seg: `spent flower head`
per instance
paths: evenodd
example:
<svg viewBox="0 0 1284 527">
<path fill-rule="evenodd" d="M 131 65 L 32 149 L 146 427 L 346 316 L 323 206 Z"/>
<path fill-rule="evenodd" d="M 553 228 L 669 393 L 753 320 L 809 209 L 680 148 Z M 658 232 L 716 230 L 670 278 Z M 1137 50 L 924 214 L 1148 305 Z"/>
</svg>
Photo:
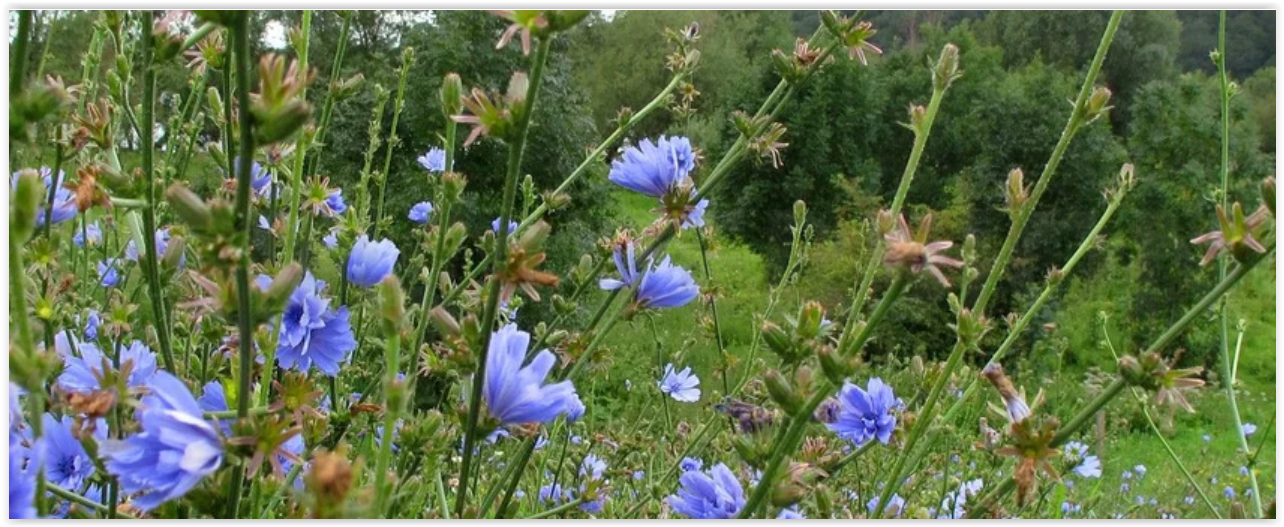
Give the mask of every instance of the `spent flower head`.
<svg viewBox="0 0 1284 527">
<path fill-rule="evenodd" d="M 898 218 L 894 228 L 884 235 L 887 247 L 884 263 L 894 268 L 903 269 L 916 273 L 926 270 L 930 273 L 944 286 L 950 286 L 949 281 L 940 270 L 940 266 L 959 268 L 963 266 L 963 262 L 943 255 L 942 253 L 953 246 L 953 241 L 943 241 L 927 242 L 932 222 L 932 216 L 930 213 L 921 220 L 917 233 L 912 232 L 903 214 Z M 886 216 L 884 212 L 879 216 Z"/>
</svg>

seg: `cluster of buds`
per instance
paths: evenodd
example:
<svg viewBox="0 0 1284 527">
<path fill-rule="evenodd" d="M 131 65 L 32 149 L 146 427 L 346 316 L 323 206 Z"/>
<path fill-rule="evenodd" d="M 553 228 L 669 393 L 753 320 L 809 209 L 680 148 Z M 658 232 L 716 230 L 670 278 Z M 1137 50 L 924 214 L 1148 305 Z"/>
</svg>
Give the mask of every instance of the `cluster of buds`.
<svg viewBox="0 0 1284 527">
<path fill-rule="evenodd" d="M 853 59 L 858 59 L 863 66 L 868 64 L 866 52 L 882 55 L 882 50 L 868 40 L 878 32 L 869 21 L 860 21 L 855 17 L 845 17 L 832 10 L 821 11 L 822 25 L 841 43 L 848 48 L 849 56 Z"/>
<path fill-rule="evenodd" d="M 780 358 L 782 365 L 789 367 L 797 366 L 810 357 L 827 348 L 832 348 L 831 343 L 835 325 L 826 318 L 824 307 L 818 302 L 810 301 L 803 304 L 795 317 L 786 316 L 782 327 L 770 321 L 764 321 L 761 328 L 764 340 L 770 349 Z"/>
<path fill-rule="evenodd" d="M 13 96 L 10 105 L 10 136 L 19 137 L 27 131 L 28 125 L 36 123 L 60 111 L 74 100 L 70 90 L 64 86 L 60 79 L 53 77 L 46 77 L 45 81 L 39 81 L 28 84 L 18 93 Z"/>
<path fill-rule="evenodd" d="M 1095 121 L 1108 112 L 1113 107 L 1109 105 L 1112 93 L 1108 88 L 1099 86 L 1094 89 L 1080 115 L 1082 124 L 1088 124 Z"/>
<path fill-rule="evenodd" d="M 429 319 L 441 337 L 430 349 L 420 351 L 426 359 L 420 362 L 424 365 L 424 371 L 418 372 L 421 376 L 434 372 L 457 372 L 461 375 L 471 373 L 476 367 L 472 343 L 479 342 L 480 328 L 477 317 L 471 313 L 465 315 L 462 321 L 458 320 L 442 306 L 437 306 L 428 312 Z"/>
<path fill-rule="evenodd" d="M 300 71 L 298 60 L 291 60 L 287 70 L 285 58 L 271 53 L 261 59 L 259 67 L 260 90 L 248 109 L 254 120 L 255 142 L 261 145 L 270 144 L 287 139 L 302 127 L 311 115 L 311 107 L 304 98 L 300 96 L 305 87 L 313 81 L 316 75 L 314 70 Z"/>
<path fill-rule="evenodd" d="M 451 119 L 458 123 L 472 125 L 472 130 L 464 142 L 465 148 L 484 135 L 507 141 L 513 139 L 526 109 L 526 98 L 529 82 L 527 75 L 522 72 L 515 72 L 510 79 L 506 95 L 493 101 L 491 97 L 479 88 L 473 88 L 470 96 L 460 100 L 469 114 L 452 114 Z"/>
<path fill-rule="evenodd" d="M 191 16 L 188 12 L 181 10 L 169 10 L 160 18 L 155 20 L 151 33 L 153 48 L 153 61 L 157 64 L 161 64 L 174 58 L 183 50 L 185 39 L 182 29 L 185 22 Z"/>
<path fill-rule="evenodd" d="M 698 65 L 700 57 L 700 50 L 694 49 L 694 45 L 700 38 L 700 24 L 694 21 L 681 30 L 665 29 L 665 37 L 674 47 L 674 51 L 666 57 L 666 67 L 672 71 L 691 71 Z"/>
<path fill-rule="evenodd" d="M 1124 196 L 1136 186 L 1135 167 L 1130 163 L 1125 163 L 1120 170 L 1115 187 L 1107 189 L 1102 193 L 1107 202 L 1113 204 L 1120 202 Z"/>
<path fill-rule="evenodd" d="M 1250 261 L 1257 254 L 1265 253 L 1266 249 L 1254 236 L 1269 216 L 1274 216 L 1266 206 L 1261 206 L 1252 214 L 1246 217 L 1240 202 L 1233 203 L 1230 217 L 1222 206 L 1217 206 L 1217 214 L 1221 230 L 1207 233 L 1190 240 L 1194 244 L 1209 243 L 1209 247 L 1200 263 L 1201 266 L 1210 263 L 1222 250 L 1227 250 L 1235 260 L 1242 263 Z"/>
<path fill-rule="evenodd" d="M 516 241 L 511 243 L 507 253 L 507 260 L 499 275 L 502 285 L 500 296 L 501 302 L 508 302 L 515 292 L 519 287 L 531 300 L 540 301 L 540 296 L 534 286 L 555 287 L 559 281 L 558 276 L 537 269 L 547 257 L 541 248 L 552 229 L 546 222 L 540 221 L 527 229 Z"/>
<path fill-rule="evenodd" d="M 353 467 L 342 449 L 335 452 L 319 451 L 314 454 L 311 460 L 311 468 L 304 476 L 305 486 L 308 492 L 308 499 L 311 503 L 311 518 L 340 518 L 346 516 L 345 509 L 354 481 L 355 474 L 360 472 L 360 467 Z"/>
<path fill-rule="evenodd" d="M 951 43 L 947 43 L 942 49 L 938 59 L 933 65 L 933 89 L 936 91 L 943 91 L 950 86 L 951 83 L 962 77 L 962 72 L 959 68 L 959 51 L 958 47 Z"/>
<path fill-rule="evenodd" d="M 820 58 L 823 52 L 821 49 L 812 47 L 806 38 L 799 37 L 796 41 L 793 53 L 789 55 L 779 49 L 773 50 L 771 56 L 773 66 L 777 73 L 782 79 L 791 84 L 799 82 L 806 77 Z"/>
<path fill-rule="evenodd" d="M 1197 376 L 1203 371 L 1203 367 L 1173 368 L 1173 362 L 1165 361 L 1158 352 L 1147 352 L 1138 357 L 1126 355 L 1119 359 L 1118 366 L 1124 380 L 1129 384 L 1155 393 L 1155 403 L 1195 412 L 1183 393 L 1204 385 L 1204 381 Z"/>
<path fill-rule="evenodd" d="M 829 476 L 826 471 L 812 464 L 803 462 L 791 462 L 787 470 L 781 474 L 772 487 L 771 502 L 775 507 L 786 507 L 794 505 L 807 496 L 811 495 L 818 484 Z"/>
<path fill-rule="evenodd" d="M 948 303 L 951 310 L 956 316 L 956 321 L 949 326 L 955 330 L 960 342 L 969 349 L 978 349 L 981 340 L 991 327 L 990 319 L 982 313 L 975 313 L 970 309 L 964 306 L 960 298 L 952 292 L 948 297 Z"/>
<path fill-rule="evenodd" d="M 1009 173 L 1004 187 L 1005 205 L 1005 209 L 1012 221 L 1017 221 L 1025 212 L 1030 199 L 1030 187 L 1025 184 L 1023 171 L 1020 167 L 1012 169 Z"/>
</svg>

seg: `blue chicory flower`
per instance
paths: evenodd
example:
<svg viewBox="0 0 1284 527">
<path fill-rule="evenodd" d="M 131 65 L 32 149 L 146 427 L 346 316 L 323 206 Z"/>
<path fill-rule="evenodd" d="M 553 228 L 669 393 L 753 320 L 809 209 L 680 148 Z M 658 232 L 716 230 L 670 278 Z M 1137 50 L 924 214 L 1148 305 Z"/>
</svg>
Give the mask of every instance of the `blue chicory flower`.
<svg viewBox="0 0 1284 527">
<path fill-rule="evenodd" d="M 1241 430 L 1244 436 L 1248 437 L 1255 433 L 1257 429 L 1256 425 L 1252 423 L 1244 423 L 1241 428 Z"/>
<path fill-rule="evenodd" d="M 580 477 L 586 477 L 590 479 L 601 479 L 604 473 L 607 468 L 607 464 L 602 460 L 593 454 L 587 454 L 583 460 L 578 473 Z"/>
<path fill-rule="evenodd" d="M 667 501 L 674 511 L 693 519 L 730 519 L 735 517 L 745 505 L 745 496 L 741 484 L 726 465 L 719 463 L 706 473 L 695 470 L 684 472 L 680 477 L 680 488 L 676 494 L 668 496 Z"/>
<path fill-rule="evenodd" d="M 100 280 L 100 284 L 104 287 L 111 288 L 115 287 L 120 284 L 121 278 L 120 268 L 122 264 L 118 258 L 109 258 L 104 261 L 97 264 L 97 272 Z"/>
<path fill-rule="evenodd" d="M 102 231 L 96 222 L 86 225 L 83 231 L 76 229 L 73 239 L 74 244 L 79 247 L 84 247 L 87 239 L 90 246 L 95 246 L 101 243 L 102 239 Z"/>
<path fill-rule="evenodd" d="M 434 209 L 432 204 L 426 200 L 415 204 L 410 210 L 408 214 L 408 218 L 415 223 L 420 224 L 425 224 L 429 222 L 432 213 Z"/>
<path fill-rule="evenodd" d="M 336 232 L 332 230 L 324 237 L 323 236 L 322 242 L 325 247 L 329 249 L 333 249 L 337 248 L 338 244 L 338 240 Z"/>
<path fill-rule="evenodd" d="M 1083 458 L 1081 463 L 1072 469 L 1075 474 L 1081 477 L 1088 478 L 1097 478 L 1101 476 L 1102 472 L 1102 468 L 1101 463 L 1098 457 L 1094 455 L 1088 455 Z"/>
<path fill-rule="evenodd" d="M 74 339 L 68 341 L 66 332 L 55 335 L 55 349 L 64 363 L 64 369 L 57 381 L 58 387 L 69 392 L 86 393 L 100 390 L 102 388 L 98 379 L 104 376 L 106 367 L 107 371 L 116 370 L 110 358 L 106 357 L 96 345 L 88 342 L 80 342 Z M 127 346 L 121 346 L 119 351 L 120 369 L 130 371 L 126 384 L 130 388 L 139 388 L 147 385 L 158 370 L 156 355 L 141 341 L 134 340 Z M 72 350 L 80 352 L 78 357 Z"/>
<path fill-rule="evenodd" d="M 344 213 L 347 209 L 347 205 L 342 196 L 342 189 L 334 189 L 328 195 L 325 200 L 326 205 L 330 216 L 334 216 Z"/>
<path fill-rule="evenodd" d="M 613 258 L 621 279 L 618 280 L 606 278 L 600 279 L 599 284 L 601 289 L 606 290 L 613 290 L 636 285 L 640 276 L 637 270 L 635 254 L 635 245 L 630 242 L 625 242 L 626 248 L 622 254 L 621 247 L 617 245 L 613 252 Z"/>
<path fill-rule="evenodd" d="M 784 520 L 797 519 L 807 519 L 799 510 L 797 504 L 793 505 L 793 506 L 781 509 L 776 519 Z"/>
<path fill-rule="evenodd" d="M 97 340 L 98 336 L 98 331 L 101 324 L 101 317 L 99 311 L 92 309 L 88 313 L 85 324 L 83 335 L 85 339 L 90 341 Z"/>
<path fill-rule="evenodd" d="M 489 346 L 483 390 L 486 406 L 490 415 L 504 425 L 548 422 L 582 405 L 570 380 L 547 385 L 543 384 L 556 361 L 554 354 L 548 350 L 541 350 L 528 365 L 523 366 L 531 336 L 527 333 L 519 330 L 515 324 L 508 324 L 493 334 Z"/>
<path fill-rule="evenodd" d="M 562 489 L 561 485 L 553 484 L 547 484 L 540 488 L 538 499 L 540 504 L 548 503 L 555 506 L 560 504 L 570 498 L 570 493 Z"/>
<path fill-rule="evenodd" d="M 332 377 L 338 374 L 340 365 L 357 346 L 350 323 L 348 307 L 344 306 L 334 309 L 329 308 L 330 300 L 320 296 L 325 287 L 325 282 L 315 279 L 309 271 L 291 296 L 282 315 L 281 328 L 277 358 L 283 368 L 294 368 L 305 372 L 314 366 L 323 373 Z"/>
<path fill-rule="evenodd" d="M 884 513 L 893 518 L 898 517 L 902 514 L 905 503 L 905 499 L 898 494 L 893 494 L 884 509 Z M 879 497 L 874 497 L 867 503 L 867 507 L 872 515 L 878 506 L 879 501 Z"/>
<path fill-rule="evenodd" d="M 656 143 L 644 138 L 638 146 L 626 148 L 620 157 L 612 163 L 608 179 L 620 186 L 651 197 L 661 198 L 681 184 L 694 167 L 695 155 L 687 138 L 683 137 L 675 137 L 669 138 L 661 136 Z"/>
<path fill-rule="evenodd" d="M 658 383 L 660 391 L 668 395 L 677 401 L 690 403 L 698 401 L 701 395 L 699 387 L 700 382 L 697 376 L 693 374 L 689 366 L 676 373 L 673 364 L 668 364 L 665 369 L 664 376 Z"/>
<path fill-rule="evenodd" d="M 9 453 L 9 508 L 10 519 L 33 519 L 37 517 L 37 512 L 34 505 L 36 490 L 36 472 L 33 467 L 28 466 L 27 460 L 21 450 L 13 448 L 12 443 Z"/>
<path fill-rule="evenodd" d="M 54 225 L 62 223 L 75 217 L 78 211 L 74 193 L 69 189 L 64 187 L 65 172 L 60 170 L 56 182 L 52 176 L 52 170 L 47 167 L 42 167 L 39 171 L 42 177 L 45 190 L 40 202 L 40 206 L 36 215 L 36 226 L 44 226 L 47 220 L 48 194 L 50 187 L 54 187 L 54 201 L 52 211 L 52 219 Z M 11 177 L 11 192 L 17 188 L 18 177 L 21 172 L 14 172 Z"/>
<path fill-rule="evenodd" d="M 888 443 L 896 426 L 896 417 L 891 413 L 896 404 L 896 399 L 891 388 L 883 383 L 880 378 L 870 378 L 865 390 L 849 382 L 845 383 L 838 396 L 839 410 L 836 420 L 826 425 L 840 437 L 847 439 L 859 446 L 874 438 L 884 444 Z"/>
<path fill-rule="evenodd" d="M 690 272 L 684 268 L 672 265 L 667 255 L 659 265 L 648 269 L 641 279 L 637 290 L 636 301 L 640 308 L 672 308 L 681 307 L 689 303 L 697 297 L 700 291 Z"/>
<path fill-rule="evenodd" d="M 70 415 L 59 419 L 50 414 L 44 414 L 43 419 L 43 435 L 38 443 L 47 481 L 62 488 L 74 491 L 78 491 L 83 483 L 91 477 L 95 470 L 93 462 L 82 444 L 73 433 L 76 423 Z M 106 440 L 107 426 L 105 420 L 99 419 L 94 428 L 94 437 L 100 443 Z"/>
<path fill-rule="evenodd" d="M 347 278 L 350 283 L 362 287 L 373 287 L 391 273 L 399 255 L 399 250 L 393 242 L 385 239 L 372 243 L 366 235 L 362 235 L 357 240 L 352 248 L 347 264 Z"/>
<path fill-rule="evenodd" d="M 700 470 L 703 468 L 704 464 L 703 460 L 696 458 L 688 457 L 684 457 L 679 464 L 680 471 L 686 472 L 696 470 Z"/>
<path fill-rule="evenodd" d="M 440 148 L 434 147 L 427 152 L 419 156 L 417 160 L 422 167 L 429 172 L 440 173 L 446 171 L 446 154 L 444 150 Z"/>
<path fill-rule="evenodd" d="M 209 381 L 202 389 L 202 393 L 198 400 L 198 404 L 203 412 L 224 412 L 230 410 L 223 385 L 217 381 Z M 218 419 L 217 424 L 225 436 L 231 436 L 231 425 L 234 419 Z"/>
<path fill-rule="evenodd" d="M 520 225 L 517 221 L 511 220 L 508 223 L 508 228 L 507 233 L 511 235 L 516 232 Z M 491 230 L 498 235 L 500 228 L 500 217 L 496 217 L 491 223 Z"/>
</svg>

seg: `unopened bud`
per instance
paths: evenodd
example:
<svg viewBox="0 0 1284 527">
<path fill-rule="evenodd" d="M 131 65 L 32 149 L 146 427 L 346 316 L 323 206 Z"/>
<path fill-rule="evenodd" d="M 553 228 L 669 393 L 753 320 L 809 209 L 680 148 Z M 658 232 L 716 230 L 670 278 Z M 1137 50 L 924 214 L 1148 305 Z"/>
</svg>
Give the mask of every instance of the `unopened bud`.
<svg viewBox="0 0 1284 527">
<path fill-rule="evenodd" d="M 583 20 L 590 14 L 590 10 L 547 10 L 544 14 L 548 24 L 548 29 L 553 32 L 560 32 L 571 28 Z"/>
<path fill-rule="evenodd" d="M 807 204 L 802 200 L 796 200 L 793 206 L 794 225 L 800 227 L 805 224 L 807 213 Z"/>
<path fill-rule="evenodd" d="M 358 73 L 348 78 L 334 83 L 335 96 L 335 100 L 339 101 L 350 98 L 356 94 L 365 83 L 365 78 L 362 73 Z"/>
<path fill-rule="evenodd" d="M 617 114 L 616 120 L 619 126 L 623 128 L 629 124 L 634 115 L 633 108 L 627 107 L 621 107 Z"/>
<path fill-rule="evenodd" d="M 920 105 L 911 105 L 908 110 L 909 120 L 909 124 L 908 128 L 917 135 L 922 135 L 925 131 L 926 116 L 927 114 L 926 109 Z"/>
<path fill-rule="evenodd" d="M 196 232 L 206 232 L 212 227 L 213 217 L 209 206 L 195 193 L 180 183 L 174 183 L 166 192 L 166 197 L 175 213 L 181 218 Z"/>
<path fill-rule="evenodd" d="M 462 175 L 454 172 L 446 172 L 440 177 L 444 188 L 444 193 L 447 200 L 452 201 L 457 201 L 462 194 L 466 186 L 467 182 L 466 178 Z"/>
<path fill-rule="evenodd" d="M 817 351 L 817 357 L 818 357 L 822 372 L 833 384 L 841 386 L 846 380 L 855 370 L 854 363 L 854 359 L 847 359 L 838 355 L 838 353 L 832 347 L 825 347 Z"/>
<path fill-rule="evenodd" d="M 223 103 L 221 95 L 218 89 L 214 87 L 209 87 L 206 92 L 207 103 L 210 109 L 210 115 L 214 116 L 216 120 L 221 121 L 225 116 Z"/>
<path fill-rule="evenodd" d="M 809 301 L 803 305 L 800 311 L 797 327 L 797 332 L 799 336 L 805 339 L 809 339 L 817 337 L 820 333 L 821 325 L 824 319 L 825 310 L 820 303 L 813 301 Z"/>
<path fill-rule="evenodd" d="M 1014 168 L 1009 172 L 1005 188 L 1005 197 L 1008 213 L 1014 217 L 1020 214 L 1029 200 L 1029 190 L 1024 181 L 1024 172 L 1019 168 Z"/>
<path fill-rule="evenodd" d="M 508 103 L 514 107 L 523 106 L 525 101 L 529 85 L 529 79 L 525 72 L 515 72 L 510 78 L 507 90 L 506 99 Z"/>
<path fill-rule="evenodd" d="M 767 372 L 764 376 L 764 382 L 772 399 L 789 415 L 794 415 L 803 404 L 802 398 L 798 396 L 790 384 L 779 371 L 774 369 Z"/>
<path fill-rule="evenodd" d="M 551 233 L 551 227 L 547 222 L 540 220 L 526 229 L 522 235 L 518 242 L 519 246 L 529 251 L 533 251 L 539 249 Z"/>
<path fill-rule="evenodd" d="M 462 245 L 467 236 L 467 232 L 466 227 L 461 223 L 457 222 L 448 229 L 446 236 L 446 257 L 448 258 L 454 255 Z"/>
<path fill-rule="evenodd" d="M 572 200 L 569 194 L 558 192 L 548 191 L 543 194 L 543 201 L 547 204 L 550 211 L 554 211 L 563 209 L 571 203 Z"/>
<path fill-rule="evenodd" d="M 977 244 L 975 234 L 969 234 L 965 237 L 961 253 L 965 262 L 970 264 L 976 260 L 977 255 L 976 244 Z"/>
<path fill-rule="evenodd" d="M 458 321 L 445 309 L 441 306 L 437 306 L 429 312 L 430 319 L 441 334 L 453 336 L 459 334 L 461 330 Z"/>
<path fill-rule="evenodd" d="M 961 76 L 959 69 L 959 50 L 954 44 L 950 43 L 944 46 L 938 59 L 933 69 L 933 86 L 934 90 L 943 90 L 949 87 L 952 82 Z"/>
<path fill-rule="evenodd" d="M 391 333 L 396 332 L 401 321 L 405 315 L 405 296 L 399 280 L 395 274 L 389 274 L 378 284 L 378 290 L 380 313 L 384 320 L 385 330 Z"/>
<path fill-rule="evenodd" d="M 268 314 L 273 315 L 281 311 L 304 277 L 304 273 L 300 264 L 292 261 L 275 276 L 264 293 L 267 303 Z"/>
<path fill-rule="evenodd" d="M 1087 122 L 1092 122 L 1112 108 L 1109 105 L 1112 93 L 1107 87 L 1097 87 L 1090 96 L 1086 106 L 1084 116 Z"/>
<path fill-rule="evenodd" d="M 849 21 L 845 20 L 837 11 L 831 10 L 823 10 L 820 12 L 822 23 L 826 29 L 837 39 L 841 41 L 845 41 L 847 32 L 850 26 Z"/>
<path fill-rule="evenodd" d="M 255 116 L 258 126 L 254 129 L 256 142 L 261 145 L 266 145 L 288 139 L 293 135 L 307 122 L 311 115 L 311 105 L 301 100 L 293 100 L 281 105 L 269 113 L 257 112 Z"/>
<path fill-rule="evenodd" d="M 19 172 L 17 186 L 14 192 L 10 222 L 10 234 L 18 243 L 22 243 L 29 239 L 35 230 L 37 214 L 43 213 L 40 209 L 45 189 L 40 173 L 31 169 L 25 169 Z"/>
<path fill-rule="evenodd" d="M 452 72 L 445 75 L 442 86 L 440 90 L 440 96 L 443 113 L 447 119 L 462 112 L 462 104 L 463 88 L 461 79 L 459 75 Z"/>
<path fill-rule="evenodd" d="M 183 261 L 186 247 L 185 239 L 180 236 L 173 236 L 170 240 L 162 257 L 161 262 L 164 269 L 177 269 Z"/>
<path fill-rule="evenodd" d="M 785 330 L 779 326 L 769 321 L 764 321 L 761 330 L 765 341 L 770 349 L 782 357 L 787 357 L 792 355 L 792 342 L 789 336 Z"/>
</svg>

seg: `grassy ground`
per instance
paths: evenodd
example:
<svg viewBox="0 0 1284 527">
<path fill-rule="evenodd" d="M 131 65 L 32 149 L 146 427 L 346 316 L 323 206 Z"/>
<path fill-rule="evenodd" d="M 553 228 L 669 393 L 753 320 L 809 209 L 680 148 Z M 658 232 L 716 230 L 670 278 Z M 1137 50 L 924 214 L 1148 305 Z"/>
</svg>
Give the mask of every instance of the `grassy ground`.
<svg viewBox="0 0 1284 527">
<path fill-rule="evenodd" d="M 701 379 L 704 395 L 698 404 L 680 405 L 670 402 L 665 410 L 674 420 L 699 421 L 721 397 L 720 358 L 709 327 L 707 307 L 695 304 L 686 308 L 659 313 L 652 321 L 643 317 L 619 325 L 608 341 L 612 363 L 608 372 L 581 389 L 594 395 L 589 412 L 610 412 L 597 419 L 658 415 L 661 410 L 654 385 L 658 375 L 656 340 L 663 362 L 692 367 Z M 1081 515 L 1158 517 L 1166 511 L 1184 517 L 1209 516 L 1207 509 L 1166 452 L 1161 441 L 1146 424 L 1135 401 L 1124 401 L 1109 406 L 1104 443 L 1087 438 L 1103 461 L 1103 478 L 1091 481 L 1092 488 L 1073 490 L 1065 499 L 1083 504 Z M 1273 264 L 1254 273 L 1231 300 L 1232 321 L 1243 317 L 1249 324 L 1239 362 L 1240 381 L 1239 404 L 1245 422 L 1255 423 L 1259 430 L 1249 438 L 1252 447 L 1263 447 L 1257 459 L 1259 482 L 1267 504 L 1275 493 L 1275 430 L 1267 427 L 1275 414 L 1275 299 Z M 1196 413 L 1158 417 L 1172 447 L 1223 516 L 1229 514 L 1229 501 L 1223 494 L 1228 486 L 1242 499 L 1250 484 L 1239 468 L 1246 464 L 1237 442 L 1223 389 L 1217 383 L 1200 390 L 1192 399 Z M 723 332 L 734 364 L 732 382 L 746 371 L 756 376 L 775 357 L 759 355 L 749 367 L 747 353 L 756 327 L 755 316 L 766 304 L 769 287 L 760 258 L 742 245 L 715 239 L 708 254 Z M 711 289 L 701 266 L 701 251 L 694 232 L 686 232 L 668 248 L 674 262 L 692 270 L 704 290 Z M 648 226 L 654 217 L 651 200 L 628 193 L 618 194 L 621 215 L 637 230 Z M 1084 374 L 1065 372 L 1046 387 L 1053 398 L 1083 398 Z M 792 289 L 786 290 L 781 313 L 793 313 L 799 300 Z M 1138 464 L 1147 468 L 1145 477 L 1135 475 Z M 880 372 L 893 379 L 904 372 Z M 1132 479 L 1124 480 L 1124 471 L 1133 471 Z M 972 436 L 970 424 L 962 437 Z M 1040 516 L 1058 508 L 1050 505 Z M 1189 505 L 1187 495 L 1197 500 Z"/>
</svg>

